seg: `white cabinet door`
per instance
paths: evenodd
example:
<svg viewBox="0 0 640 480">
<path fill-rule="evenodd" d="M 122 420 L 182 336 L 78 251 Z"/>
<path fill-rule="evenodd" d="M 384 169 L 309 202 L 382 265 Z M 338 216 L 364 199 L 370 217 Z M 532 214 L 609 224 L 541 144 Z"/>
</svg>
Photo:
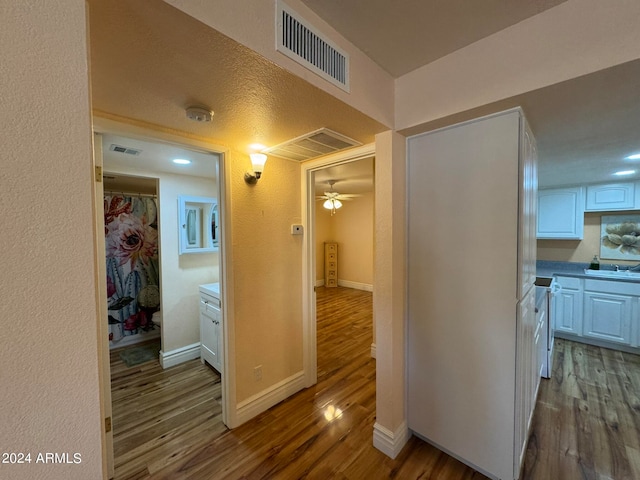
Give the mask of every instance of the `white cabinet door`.
<svg viewBox="0 0 640 480">
<path fill-rule="evenodd" d="M 584 191 L 582 187 L 570 187 L 570 188 L 538 190 L 537 239 L 582 239 L 584 227 Z"/>
<path fill-rule="evenodd" d="M 582 335 L 582 300 L 583 298 L 582 291 L 568 288 L 561 284 L 563 289 L 556 295 L 555 302 L 555 330 L 578 335 Z"/>
<path fill-rule="evenodd" d="M 625 295 L 598 292 L 584 291 L 584 321 L 583 336 L 624 344 L 631 344 L 631 310 L 633 297 Z"/>
<path fill-rule="evenodd" d="M 520 122 L 522 131 L 520 160 L 520 202 L 521 208 L 519 220 L 519 250 L 518 254 L 519 262 L 519 277 L 520 281 L 518 295 L 521 299 L 535 283 L 536 273 L 536 261 L 537 249 L 536 234 L 537 188 L 537 153 L 535 140 L 523 116 Z"/>
<path fill-rule="evenodd" d="M 521 462 L 523 457 L 534 407 L 538 384 L 540 378 L 537 374 L 537 351 L 535 343 L 536 316 L 535 309 L 535 288 L 522 299 L 518 306 L 516 357 L 516 404 L 515 447 L 516 472 Z"/>
<path fill-rule="evenodd" d="M 586 211 L 603 211 L 626 210 L 634 208 L 635 193 L 635 185 L 632 181 L 627 183 L 605 184 L 587 186 L 586 193 Z"/>
<path fill-rule="evenodd" d="M 536 357 L 535 365 L 537 370 L 535 375 L 536 379 L 536 391 L 537 391 L 546 361 L 547 349 L 547 301 L 545 300 L 536 311 L 536 326 L 534 338 Z"/>
<path fill-rule="evenodd" d="M 200 325 L 201 347 L 201 359 L 207 362 L 219 371 L 221 371 L 221 312 L 216 301 L 211 298 L 203 297 L 200 303 Z"/>
</svg>

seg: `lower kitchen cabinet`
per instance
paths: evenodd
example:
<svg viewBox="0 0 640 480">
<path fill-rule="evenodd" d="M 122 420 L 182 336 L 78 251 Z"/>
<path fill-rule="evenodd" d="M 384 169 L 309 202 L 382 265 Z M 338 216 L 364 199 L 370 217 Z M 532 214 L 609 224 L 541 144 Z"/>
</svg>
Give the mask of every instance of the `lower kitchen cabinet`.
<svg viewBox="0 0 640 480">
<path fill-rule="evenodd" d="M 554 312 L 555 316 L 555 330 L 571 334 L 582 335 L 582 308 L 583 300 L 581 279 L 573 277 L 557 277 L 557 282 L 561 287 L 561 291 L 556 295 L 555 308 Z"/>
<path fill-rule="evenodd" d="M 630 345 L 631 343 L 631 320 L 632 302 L 634 297 L 626 295 L 618 295 L 607 293 L 584 291 L 584 319 L 583 336 L 588 337 Z"/>
<path fill-rule="evenodd" d="M 636 352 L 640 344 L 640 282 L 627 282 L 611 280 L 558 276 L 557 280 L 562 290 L 556 295 L 555 322 L 555 331 L 557 336 L 611 348 L 625 347 L 626 351 Z"/>
</svg>

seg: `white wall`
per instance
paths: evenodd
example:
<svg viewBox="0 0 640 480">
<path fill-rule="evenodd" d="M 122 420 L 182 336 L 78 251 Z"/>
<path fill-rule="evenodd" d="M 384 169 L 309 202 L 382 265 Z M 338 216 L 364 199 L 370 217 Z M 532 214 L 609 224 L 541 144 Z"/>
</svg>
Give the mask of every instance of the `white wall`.
<svg viewBox="0 0 640 480">
<path fill-rule="evenodd" d="M 164 354 L 200 341 L 199 324 L 199 300 L 198 285 L 219 281 L 219 253 L 178 254 L 178 196 L 183 195 L 217 197 L 217 185 L 215 179 L 158 172 L 142 171 L 132 168 L 110 168 L 108 164 L 104 166 L 106 172 L 143 176 L 159 179 L 159 226 L 161 310 L 162 318 L 162 349 Z M 216 157 L 212 155 L 212 169 L 215 168 Z"/>
<path fill-rule="evenodd" d="M 0 283 L 0 315 L 2 326 L 0 338 L 0 442 L 2 452 L 32 452 L 31 464 L 0 464 L 0 477 L 13 480 L 61 478 L 82 480 L 102 478 L 101 427 L 97 332 L 96 268 L 93 199 L 92 137 L 90 120 L 85 3 L 81 1 L 70 2 L 25 0 L 20 2 L 2 0 L 0 4 L 2 59 L 0 74 L 0 142 L 2 146 L 0 178 L 0 243 L 2 247 Z M 80 454 L 80 464 L 37 464 L 37 454 L 47 452 Z"/>
</svg>

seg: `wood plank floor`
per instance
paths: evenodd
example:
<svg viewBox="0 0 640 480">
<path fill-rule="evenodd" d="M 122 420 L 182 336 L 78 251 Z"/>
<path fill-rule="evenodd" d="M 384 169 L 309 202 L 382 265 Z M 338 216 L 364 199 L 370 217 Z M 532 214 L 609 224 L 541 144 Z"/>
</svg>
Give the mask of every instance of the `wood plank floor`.
<svg viewBox="0 0 640 480">
<path fill-rule="evenodd" d="M 340 288 L 318 288 L 318 383 L 270 409 L 237 429 L 229 430 L 221 423 L 219 378 L 214 371 L 195 360 L 164 371 L 154 362 L 129 369 L 112 357 L 116 462 L 116 479 L 299 479 L 486 479 L 482 475 L 413 436 L 396 460 L 391 460 L 372 446 L 373 425 L 375 421 L 375 361 L 369 357 L 372 335 L 372 293 Z M 640 426 L 640 361 L 637 356 L 557 340 L 553 378 L 542 383 L 522 478 L 551 480 L 640 478 L 640 439 L 638 433 Z"/>
<path fill-rule="evenodd" d="M 533 480 L 564 479 L 625 480 L 640 479 L 640 356 L 556 338 L 554 350 L 554 361 L 552 379 L 542 381 L 533 421 L 532 430 L 526 455 L 523 478 Z"/>
</svg>

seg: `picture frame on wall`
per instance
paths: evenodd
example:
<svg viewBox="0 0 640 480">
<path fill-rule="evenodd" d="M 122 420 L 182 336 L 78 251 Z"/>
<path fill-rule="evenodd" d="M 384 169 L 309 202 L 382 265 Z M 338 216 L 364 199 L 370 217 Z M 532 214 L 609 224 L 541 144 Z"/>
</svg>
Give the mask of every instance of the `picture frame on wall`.
<svg viewBox="0 0 640 480">
<path fill-rule="evenodd" d="M 640 260 L 640 215 L 609 215 L 601 217 L 600 254 L 600 258 L 604 259 L 627 260 L 635 261 Z"/>
</svg>

